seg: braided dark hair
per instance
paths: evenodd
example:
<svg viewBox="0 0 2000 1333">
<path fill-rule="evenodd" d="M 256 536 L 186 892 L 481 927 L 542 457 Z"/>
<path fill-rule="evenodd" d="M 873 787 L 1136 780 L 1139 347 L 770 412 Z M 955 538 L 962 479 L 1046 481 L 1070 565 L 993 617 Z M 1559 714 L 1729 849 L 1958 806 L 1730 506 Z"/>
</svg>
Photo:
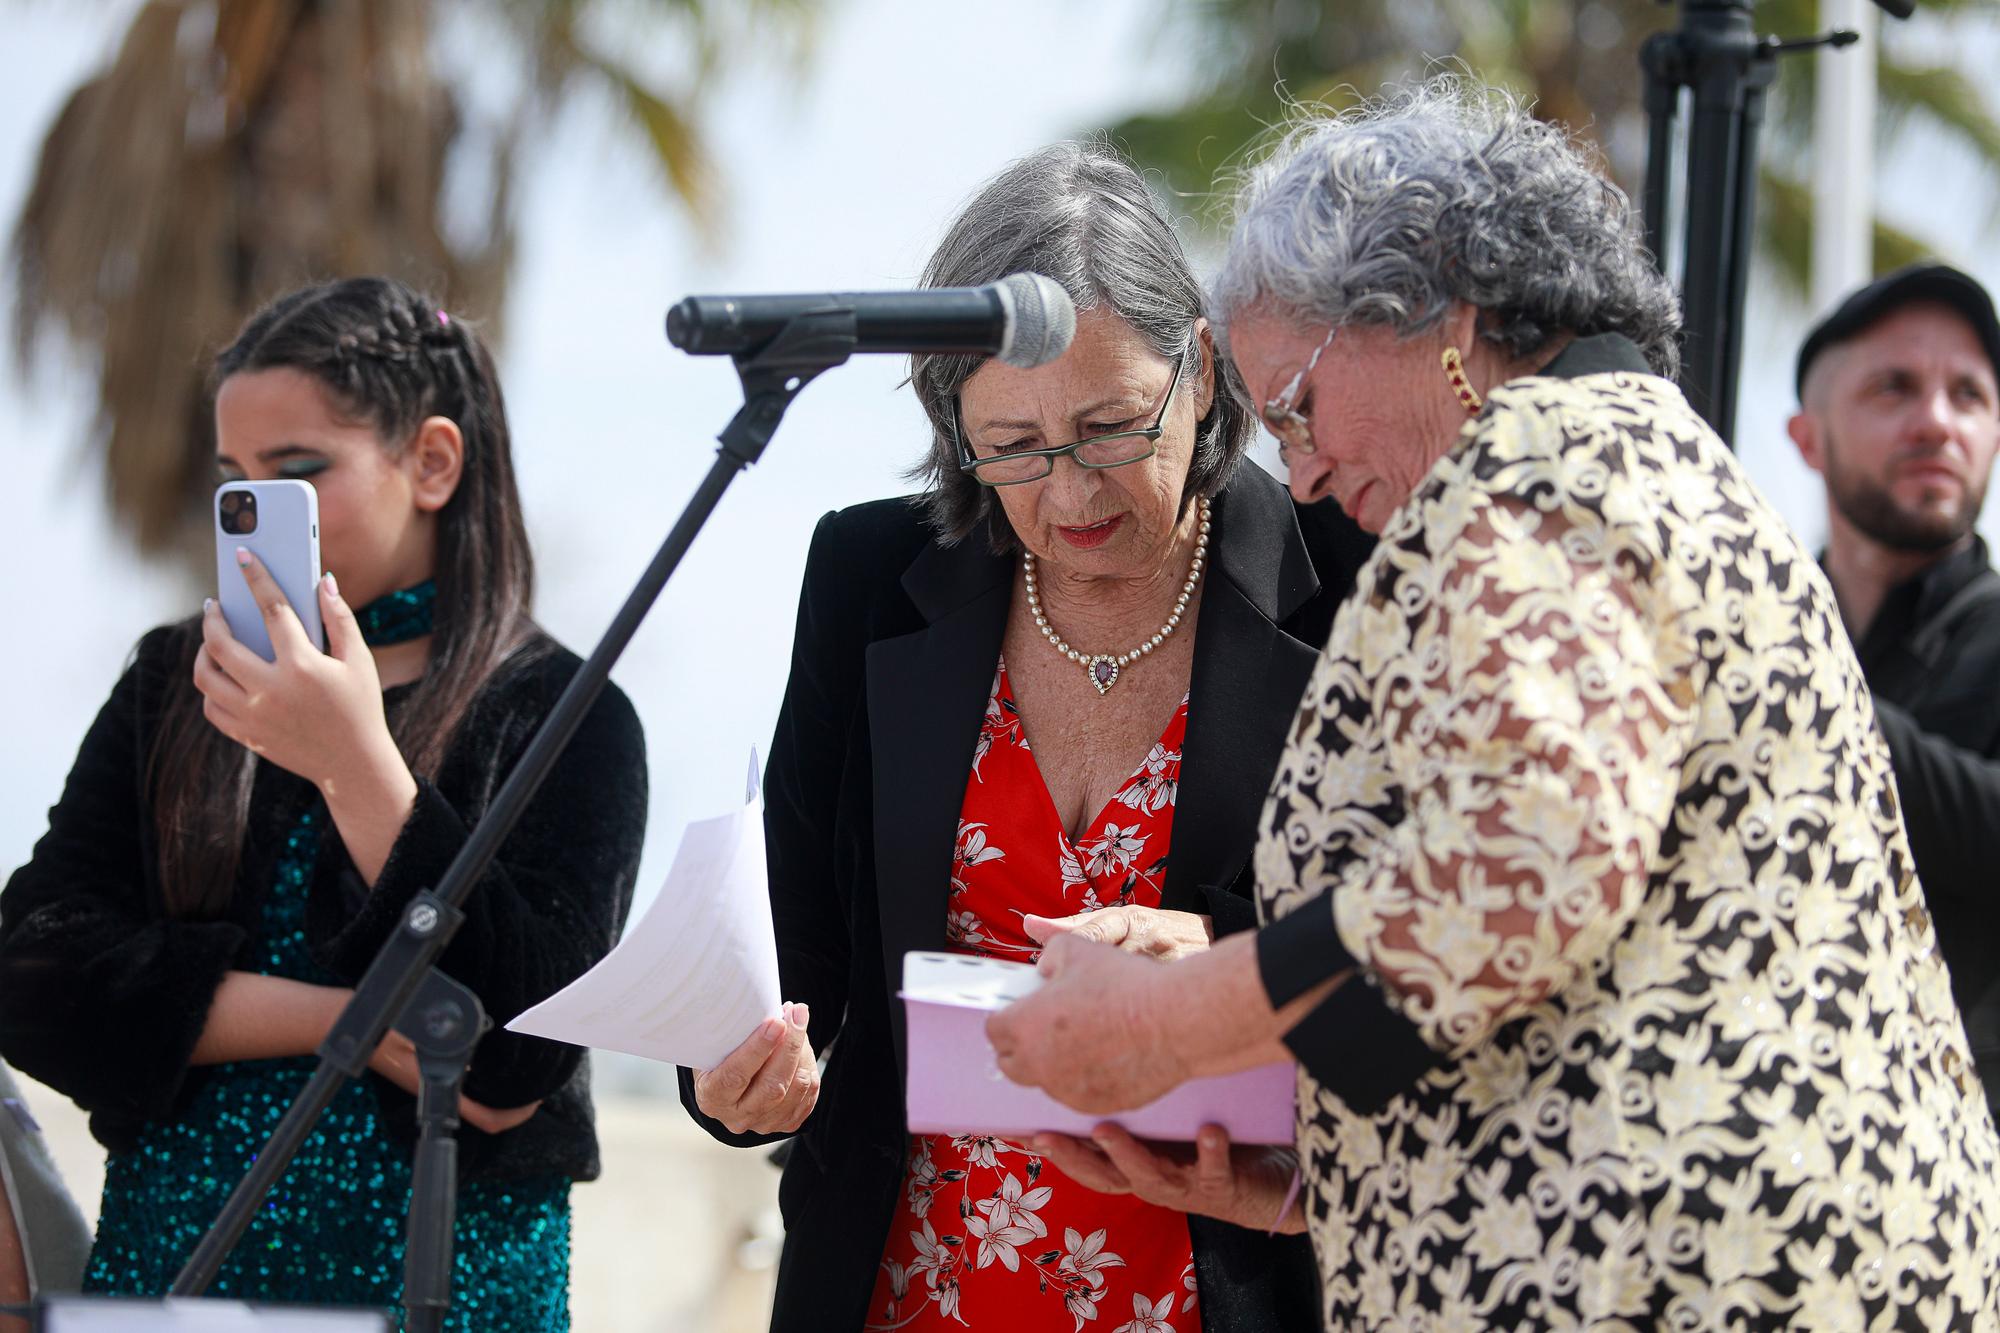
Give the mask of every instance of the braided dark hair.
<svg viewBox="0 0 2000 1333">
<path fill-rule="evenodd" d="M 213 386 L 237 374 L 287 367 L 311 375 L 327 389 L 337 409 L 371 426 L 391 455 L 399 457 L 425 419 L 439 415 L 455 422 L 465 443 L 459 487 L 438 515 L 434 630 L 427 673 L 391 717 L 392 732 L 413 772 L 431 776 L 474 698 L 503 660 L 530 641 L 533 568 L 513 467 L 504 403 L 491 355 L 475 331 L 422 294 L 395 279 L 362 276 L 286 293 L 256 313 L 214 363 Z M 163 887 L 169 909 L 180 915 L 209 915 L 225 910 L 232 894 L 248 813 L 251 759 L 206 722 L 190 677 L 199 624 L 183 628 L 185 662 L 149 765 Z"/>
</svg>

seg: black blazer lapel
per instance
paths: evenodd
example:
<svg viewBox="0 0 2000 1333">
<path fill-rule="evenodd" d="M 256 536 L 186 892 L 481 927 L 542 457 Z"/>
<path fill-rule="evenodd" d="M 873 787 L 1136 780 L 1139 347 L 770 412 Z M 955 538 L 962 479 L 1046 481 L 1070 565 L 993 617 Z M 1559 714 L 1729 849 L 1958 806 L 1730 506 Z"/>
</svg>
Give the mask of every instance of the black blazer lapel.
<svg viewBox="0 0 2000 1333">
<path fill-rule="evenodd" d="M 929 623 L 923 630 L 870 644 L 866 652 L 866 686 L 872 760 L 876 886 L 884 964 L 899 1068 L 903 1064 L 904 1030 L 901 1005 L 895 1001 L 905 951 L 943 949 L 950 877 L 961 805 L 1001 646 L 1011 593 L 1011 562 L 980 549 L 929 546 L 904 575 L 903 586 Z"/>
<path fill-rule="evenodd" d="M 1288 634 L 1280 625 L 1317 593 L 1320 585 L 1289 497 L 1275 480 L 1247 462 L 1213 506 L 1211 543 L 1216 552 L 1211 577 L 1202 597 L 1190 689 L 1189 712 L 1163 908 L 1210 913 L 1212 905 L 1203 888 L 1218 889 L 1233 883 L 1246 865 L 1269 782 L 1320 649 Z"/>
</svg>

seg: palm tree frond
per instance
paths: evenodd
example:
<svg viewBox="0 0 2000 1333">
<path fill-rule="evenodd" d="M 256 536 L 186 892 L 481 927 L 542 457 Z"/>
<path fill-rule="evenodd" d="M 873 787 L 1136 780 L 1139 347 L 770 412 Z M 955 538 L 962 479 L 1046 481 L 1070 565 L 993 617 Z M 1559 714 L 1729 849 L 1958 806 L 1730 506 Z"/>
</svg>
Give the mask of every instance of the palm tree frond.
<svg viewBox="0 0 2000 1333">
<path fill-rule="evenodd" d="M 688 113 L 662 93 L 648 86 L 627 67 L 579 42 L 574 49 L 578 66 L 603 82 L 642 130 L 656 163 L 703 233 L 711 238 L 717 223 L 716 173 Z"/>
<path fill-rule="evenodd" d="M 1983 160 L 2000 161 L 2000 120 L 1996 120 L 1980 88 L 1959 71 L 1951 68 L 1916 68 L 1884 63 L 1878 70 L 1878 89 L 1884 111 L 1899 123 L 1914 115 L 1959 140 Z"/>
</svg>

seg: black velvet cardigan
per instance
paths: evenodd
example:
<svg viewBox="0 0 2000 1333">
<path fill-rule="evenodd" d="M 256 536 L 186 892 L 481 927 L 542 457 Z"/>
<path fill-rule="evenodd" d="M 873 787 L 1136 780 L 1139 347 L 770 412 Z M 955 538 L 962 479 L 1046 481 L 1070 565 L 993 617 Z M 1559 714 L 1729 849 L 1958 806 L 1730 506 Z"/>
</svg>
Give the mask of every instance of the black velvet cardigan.
<svg viewBox="0 0 2000 1333">
<path fill-rule="evenodd" d="M 175 1116 L 207 1075 L 188 1062 L 225 972 L 254 969 L 256 922 L 287 833 L 320 796 L 307 781 L 262 760 L 255 769 L 246 841 L 232 906 L 216 919 L 175 919 L 163 910 L 145 768 L 168 689 L 186 678 L 174 632 L 150 632 L 86 735 L 46 833 L 0 895 L 0 1056 L 88 1110 L 93 1134 L 113 1152 L 130 1148 L 147 1122 Z M 475 1051 L 464 1092 L 495 1108 L 542 1102 L 525 1125 L 493 1137 L 466 1125 L 459 1133 L 461 1178 L 596 1177 L 599 1167 L 585 1054 L 579 1047 L 504 1032 L 501 1025 L 581 974 L 614 944 L 630 904 L 647 811 L 644 742 L 630 702 L 613 686 L 606 689 L 466 904 L 467 918 L 440 967 L 478 994 L 495 1025 Z M 539 634 L 495 673 L 462 722 L 434 781 L 420 778 L 417 802 L 372 890 L 364 885 L 328 820 L 308 892 L 306 938 L 316 960 L 342 985 L 356 982 L 416 891 L 436 884 L 580 662 Z M 370 1072 L 388 1131 L 400 1142 L 414 1143 L 414 1098 Z M 392 714 L 409 692 L 404 686 L 385 694 Z"/>
<path fill-rule="evenodd" d="M 902 1004 L 895 998 L 905 951 L 945 949 L 946 902 L 957 819 L 1012 596 L 1014 563 L 977 539 L 945 547 L 910 501 L 889 499 L 840 511 L 822 520 L 807 559 L 791 668 L 765 783 L 769 880 L 784 997 L 809 1004 L 811 1042 L 829 1058 L 819 1102 L 792 1144 L 778 1195 L 787 1233 L 774 1300 L 773 1333 L 825 1333 L 862 1327 L 894 1211 L 907 1153 Z M 1337 606 L 1374 544 L 1333 505 L 1296 506 L 1269 474 L 1247 464 L 1214 503 L 1210 566 L 1197 625 L 1183 766 L 1162 907 L 1212 915 L 1218 936 L 1255 926 L 1249 858 L 1270 777 Z M 1317 1281 L 1308 1242 L 1194 1216 L 1189 1219 L 1206 1333 L 1288 1333 L 1319 1328 Z M 699 1111 L 683 1069 L 682 1103 L 713 1136 L 741 1147 L 773 1142 L 780 1136 L 734 1135 Z"/>
</svg>

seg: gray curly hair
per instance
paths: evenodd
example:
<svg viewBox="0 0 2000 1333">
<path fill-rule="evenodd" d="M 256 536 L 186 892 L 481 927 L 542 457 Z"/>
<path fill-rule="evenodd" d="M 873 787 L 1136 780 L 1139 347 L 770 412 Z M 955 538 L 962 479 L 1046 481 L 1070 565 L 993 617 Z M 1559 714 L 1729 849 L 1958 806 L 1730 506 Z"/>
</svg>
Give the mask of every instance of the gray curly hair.
<svg viewBox="0 0 2000 1333">
<path fill-rule="evenodd" d="M 1260 304 L 1314 322 L 1387 324 L 1404 337 L 1434 327 L 1457 299 L 1480 309 L 1480 335 L 1518 358 L 1531 356 L 1561 334 L 1623 333 L 1637 344 L 1656 373 L 1670 377 L 1678 370 L 1680 314 L 1674 291 L 1651 263 L 1630 201 L 1561 127 L 1539 122 L 1512 95 L 1445 73 L 1331 117 L 1317 117 L 1288 129 L 1238 191 L 1233 232 L 1215 288 L 1215 309 L 1227 319 Z"/>
<path fill-rule="evenodd" d="M 1185 358 L 1183 376 L 1198 375 L 1205 352 L 1193 325 L 1205 312 L 1203 294 L 1171 221 L 1130 162 L 1103 142 L 1063 142 L 1042 149 L 1013 164 L 983 187 L 954 221 L 922 273 L 924 287 L 982 285 L 1019 271 L 1042 273 L 1062 285 L 1079 311 L 1107 305 L 1163 358 Z M 956 422 L 957 393 L 984 361 L 969 356 L 913 355 L 910 379 L 932 427 L 931 448 L 909 475 L 924 484 L 923 505 L 936 532 L 955 543 L 983 526 L 996 553 L 1009 554 L 1019 543 L 991 489 L 960 472 Z M 1227 361 L 1217 357 L 1217 393 L 1196 431 L 1196 447 L 1182 496 L 1182 506 L 1223 489 L 1255 429 Z"/>
</svg>

